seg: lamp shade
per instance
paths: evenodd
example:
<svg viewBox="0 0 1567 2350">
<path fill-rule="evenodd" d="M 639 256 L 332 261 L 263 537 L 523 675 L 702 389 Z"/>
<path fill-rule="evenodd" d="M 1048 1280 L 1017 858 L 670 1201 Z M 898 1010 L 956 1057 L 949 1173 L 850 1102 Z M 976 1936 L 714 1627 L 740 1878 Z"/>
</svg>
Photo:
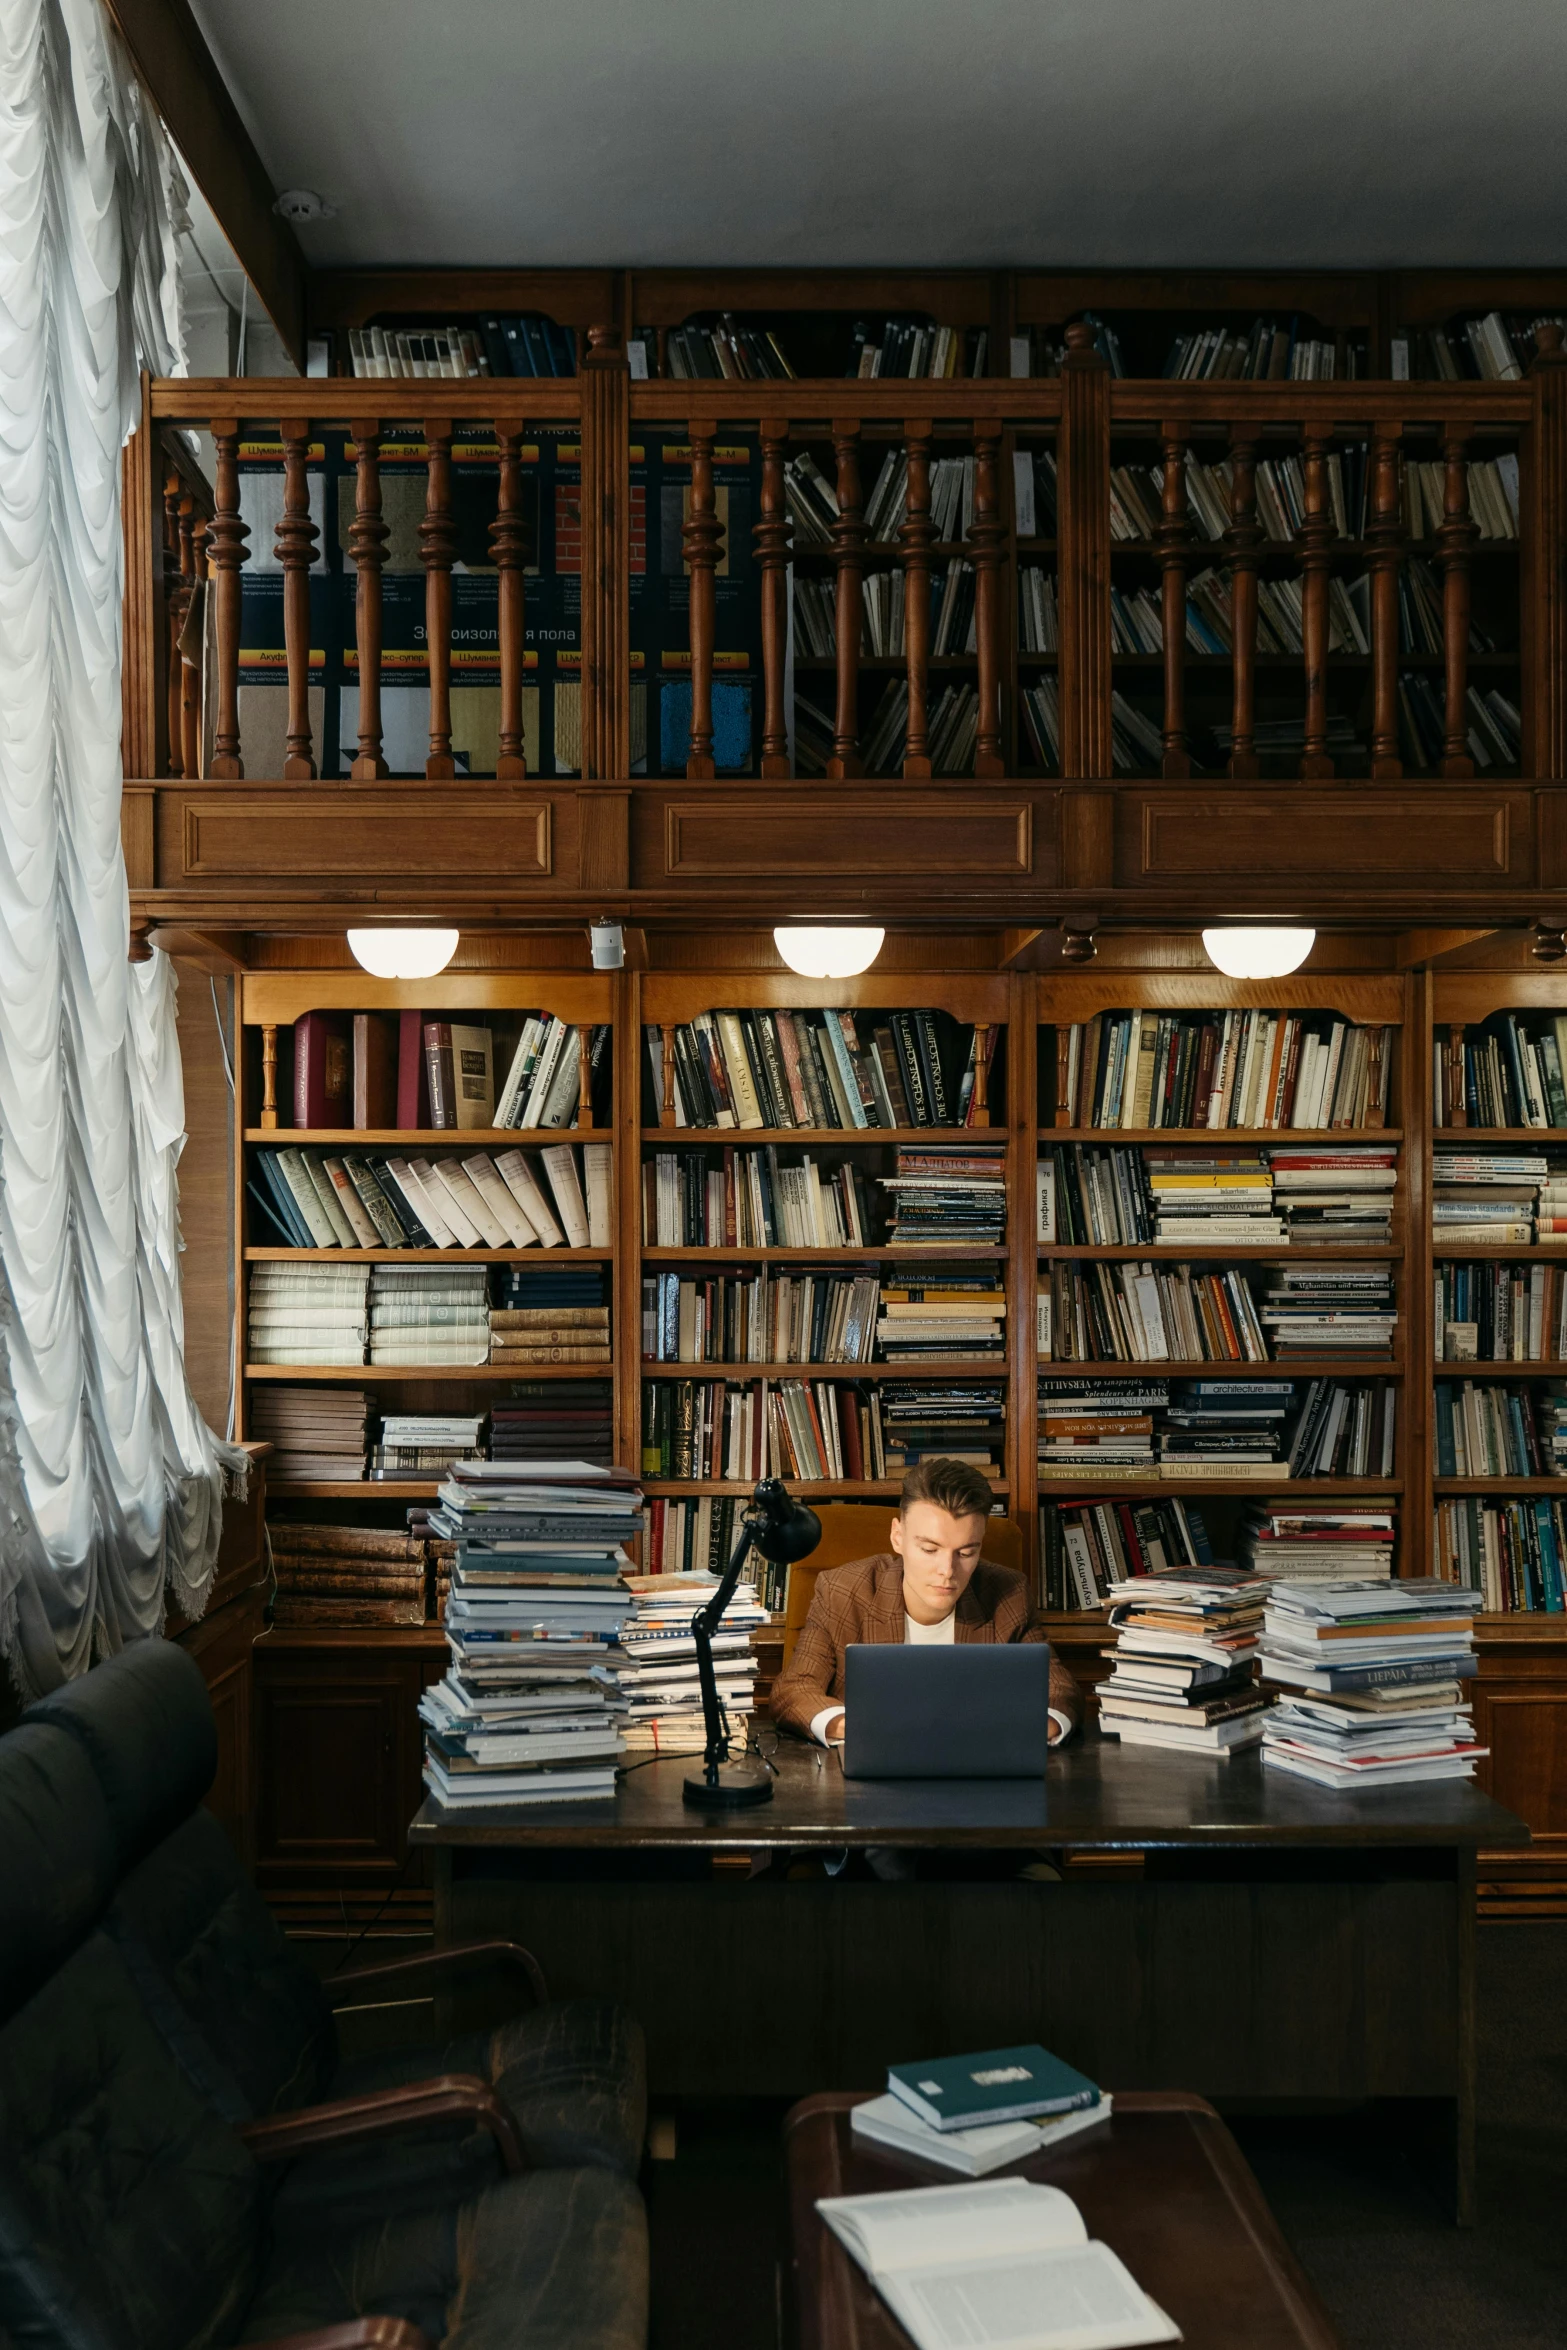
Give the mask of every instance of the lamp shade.
<svg viewBox="0 0 1567 2350">
<path fill-rule="evenodd" d="M 1236 926 L 1205 929 L 1202 934 L 1206 954 L 1217 969 L 1231 977 L 1263 979 L 1281 977 L 1298 969 L 1310 953 L 1316 936 L 1315 929 L 1303 927 L 1252 927 Z"/>
<path fill-rule="evenodd" d="M 814 978 L 836 978 L 858 975 L 870 967 L 881 950 L 886 932 L 880 928 L 790 926 L 775 927 L 774 942 L 783 961 L 799 975 Z"/>
<path fill-rule="evenodd" d="M 351 930 L 346 934 L 350 951 L 363 969 L 380 978 L 417 979 L 432 977 L 447 967 L 459 943 L 460 933 L 455 929 L 404 929 L 387 927 Z"/>
</svg>

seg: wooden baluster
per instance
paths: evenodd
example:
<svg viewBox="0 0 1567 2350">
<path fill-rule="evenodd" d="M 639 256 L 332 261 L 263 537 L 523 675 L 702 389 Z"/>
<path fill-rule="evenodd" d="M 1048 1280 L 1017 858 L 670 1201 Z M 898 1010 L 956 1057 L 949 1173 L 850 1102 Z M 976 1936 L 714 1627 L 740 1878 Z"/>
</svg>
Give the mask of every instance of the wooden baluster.
<svg viewBox="0 0 1567 2350">
<path fill-rule="evenodd" d="M 863 772 L 858 735 L 858 681 L 863 622 L 862 584 L 866 535 L 863 518 L 858 419 L 833 419 L 832 428 L 839 513 L 830 533 L 835 563 L 835 623 L 836 689 L 834 747 L 825 769 L 829 778 L 857 777 Z"/>
<path fill-rule="evenodd" d="M 1074 1108 L 1070 1080 L 1070 1023 L 1058 1020 L 1055 1027 L 1056 1043 L 1056 1080 L 1053 1125 L 1058 1128 L 1069 1127 L 1073 1124 Z"/>
<path fill-rule="evenodd" d="M 277 1103 L 277 1024 L 262 1024 L 262 1098 L 258 1124 L 264 1129 L 277 1129 L 279 1122 Z"/>
<path fill-rule="evenodd" d="M 760 425 L 761 467 L 760 518 L 752 532 L 761 579 L 761 622 L 764 704 L 759 773 L 765 780 L 789 776 L 785 670 L 788 624 L 788 568 L 791 552 L 791 533 L 784 487 L 784 466 L 789 427 L 786 417 L 762 417 Z"/>
<path fill-rule="evenodd" d="M 1186 473 L 1187 448 L 1181 427 L 1173 423 L 1161 424 L 1163 479 L 1160 520 L 1156 535 L 1162 562 L 1162 629 L 1164 696 L 1162 775 L 1168 779 L 1190 776 L 1191 764 L 1186 742 L 1185 695 L 1186 624 L 1186 549 L 1191 536 Z"/>
<path fill-rule="evenodd" d="M 1446 1125 L 1453 1127 L 1468 1127 L 1465 1038 L 1465 1027 L 1461 1022 L 1450 1026 L 1446 1058 L 1449 1104 Z"/>
<path fill-rule="evenodd" d="M 180 521 L 181 569 L 189 583 L 180 657 L 180 717 L 181 771 L 186 778 L 196 778 L 202 773 L 202 676 L 200 659 L 203 631 L 201 625 L 205 607 L 209 532 L 206 520 L 197 518 L 194 499 L 187 494 L 182 500 Z"/>
<path fill-rule="evenodd" d="M 682 548 L 689 575 L 689 628 L 691 667 L 691 721 L 686 772 L 689 779 L 714 777 L 712 698 L 713 665 L 716 636 L 716 570 L 724 535 L 717 517 L 713 475 L 713 444 L 717 428 L 715 420 L 692 418 L 687 425 L 691 453 L 691 480 L 688 515 L 682 530 Z"/>
<path fill-rule="evenodd" d="M 991 1123 L 988 1102 L 988 1064 L 990 1027 L 988 1023 L 978 1022 L 974 1031 L 974 1081 L 969 1122 L 973 1127 L 988 1128 Z"/>
<path fill-rule="evenodd" d="M 356 569 L 355 612 L 358 691 L 358 751 L 349 771 L 353 778 L 369 780 L 385 778 L 389 771 L 383 755 L 381 693 L 382 669 L 382 565 L 389 532 L 382 518 L 382 498 L 379 471 L 379 418 L 364 417 L 350 421 L 350 429 L 357 447 L 355 515 L 348 534 L 347 551 Z"/>
<path fill-rule="evenodd" d="M 1303 569 L 1302 589 L 1305 686 L 1305 724 L 1301 776 L 1310 780 L 1331 777 L 1335 770 L 1327 749 L 1327 697 L 1328 597 L 1333 526 L 1327 491 L 1326 458 L 1333 427 L 1307 425 L 1304 434 L 1304 516 L 1296 542 Z"/>
<path fill-rule="evenodd" d="M 999 435 L 988 427 L 975 433 L 975 500 L 969 539 L 975 574 L 975 628 L 977 667 L 978 725 L 973 773 L 977 777 L 1001 776 L 1005 771 L 1001 727 L 1001 592 L 1000 567 L 1006 531 L 1000 514 L 997 481 Z"/>
<path fill-rule="evenodd" d="M 489 548 L 498 574 L 498 624 L 500 687 L 500 717 L 496 779 L 517 781 L 527 776 L 522 698 L 525 661 L 525 621 L 527 534 L 522 512 L 521 428 L 496 426 L 499 454 L 497 512 L 489 527 Z"/>
<path fill-rule="evenodd" d="M 451 419 L 426 418 L 424 428 L 427 451 L 427 507 L 419 528 L 419 545 L 426 572 L 426 632 L 429 687 L 429 748 L 425 768 L 426 779 L 450 779 L 456 774 L 451 748 L 450 676 L 451 572 L 457 541 L 451 506 Z"/>
<path fill-rule="evenodd" d="M 172 779 L 182 776 L 181 665 L 178 646 L 189 599 L 189 584 L 182 571 L 180 527 L 181 484 L 177 471 L 165 476 L 163 504 L 163 584 L 166 632 L 166 695 L 167 773 Z"/>
<path fill-rule="evenodd" d="M 283 611 L 287 677 L 288 714 L 283 780 L 312 780 L 318 773 L 312 753 L 309 701 L 311 617 L 309 571 L 315 557 L 319 535 L 309 510 L 308 461 L 310 430 L 308 423 L 288 422 L 281 429 L 284 452 L 283 512 L 275 531 L 275 549 L 283 574 Z"/>
<path fill-rule="evenodd" d="M 1445 681 L 1445 726 L 1441 775 L 1451 777 L 1473 776 L 1474 763 L 1468 749 L 1467 697 L 1470 614 L 1470 549 L 1479 534 L 1469 512 L 1466 432 L 1455 422 L 1443 430 L 1444 488 L 1444 518 L 1438 534 L 1438 558 L 1443 568 L 1443 622 Z"/>
<path fill-rule="evenodd" d="M 1257 515 L 1255 489 L 1256 443 L 1252 427 L 1233 423 L 1229 436 L 1231 470 L 1230 521 L 1222 540 L 1231 571 L 1233 667 L 1232 741 L 1227 773 L 1234 779 L 1254 779 L 1259 774 L 1255 743 L 1255 719 L 1258 552 L 1264 536 Z"/>
<path fill-rule="evenodd" d="M 1378 422 L 1373 429 L 1371 453 L 1371 511 L 1367 531 L 1371 571 L 1371 627 L 1373 706 L 1371 773 L 1375 778 L 1397 778 L 1403 773 L 1398 741 L 1397 664 L 1399 633 L 1398 576 L 1404 538 L 1399 476 L 1399 444 L 1402 426 L 1395 420 Z"/>
<path fill-rule="evenodd" d="M 929 777 L 932 771 L 929 753 L 929 669 L 931 634 L 931 549 L 934 537 L 930 506 L 931 419 L 907 420 L 904 426 L 907 467 L 906 516 L 898 531 L 904 564 L 906 665 L 908 692 L 908 716 L 905 754 L 902 770 L 905 777 Z"/>
<path fill-rule="evenodd" d="M 577 1124 L 580 1129 L 592 1130 L 593 1126 L 591 1046 L 592 1031 L 591 1026 L 579 1023 L 576 1030 L 579 1048 L 579 1090 Z"/>
<path fill-rule="evenodd" d="M 665 1022 L 662 1026 L 662 1076 L 659 1124 L 661 1128 L 673 1128 L 677 1125 L 675 1087 L 676 1058 L 675 1053 L 676 1025 Z"/>
<path fill-rule="evenodd" d="M 238 420 L 221 418 L 210 423 L 215 452 L 214 511 L 208 535 L 216 677 L 216 711 L 210 772 L 213 778 L 235 779 L 243 777 L 238 712 L 238 668 L 241 592 L 240 576 L 249 532 L 240 512 L 237 464 Z"/>
</svg>

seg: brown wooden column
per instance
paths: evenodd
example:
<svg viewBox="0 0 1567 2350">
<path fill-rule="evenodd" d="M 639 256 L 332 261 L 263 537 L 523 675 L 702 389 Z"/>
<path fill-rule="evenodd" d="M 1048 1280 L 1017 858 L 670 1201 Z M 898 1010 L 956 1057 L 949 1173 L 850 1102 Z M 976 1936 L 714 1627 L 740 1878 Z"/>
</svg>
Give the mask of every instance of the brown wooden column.
<svg viewBox="0 0 1567 2350">
<path fill-rule="evenodd" d="M 1333 524 L 1327 494 L 1326 459 L 1333 426 L 1307 424 L 1304 435 L 1304 518 L 1296 540 L 1303 570 L 1302 595 L 1305 684 L 1305 726 L 1301 776 L 1310 780 L 1331 777 L 1335 771 L 1327 749 L 1327 719 L 1328 595 Z"/>
<path fill-rule="evenodd" d="M 216 697 L 213 756 L 209 770 L 213 778 L 236 779 L 243 776 L 237 700 L 241 589 L 240 577 L 249 533 L 240 513 L 237 465 L 238 419 L 224 418 L 211 421 L 209 427 L 215 446 L 214 512 L 209 534 Z"/>
<path fill-rule="evenodd" d="M 1232 423 L 1229 435 L 1231 469 L 1231 519 L 1222 539 L 1231 572 L 1232 630 L 1232 741 L 1227 773 L 1234 779 L 1255 779 L 1259 773 L 1255 742 L 1258 551 L 1264 536 L 1256 512 L 1255 475 L 1257 448 L 1253 427 Z"/>
<path fill-rule="evenodd" d="M 905 622 L 905 650 L 909 703 L 905 754 L 902 771 L 905 777 L 929 777 L 932 771 L 929 753 L 929 672 L 931 633 L 931 549 L 934 537 L 930 504 L 930 478 L 932 419 L 905 420 L 904 429 L 907 470 L 906 514 L 897 532 L 904 562 Z"/>
<path fill-rule="evenodd" d="M 181 568 L 190 585 L 179 650 L 179 732 L 181 773 L 188 779 L 198 777 L 202 771 L 201 715 L 203 686 L 200 660 L 207 582 L 208 523 L 197 516 L 194 498 L 188 495 L 181 500 L 180 527 Z"/>
<path fill-rule="evenodd" d="M 1167 778 L 1189 777 L 1192 764 L 1187 749 L 1185 699 L 1187 550 L 1191 535 L 1186 474 L 1187 449 L 1183 428 L 1168 421 L 1160 426 L 1163 467 L 1161 514 L 1157 534 L 1162 566 L 1162 632 L 1164 697 L 1162 775 Z"/>
<path fill-rule="evenodd" d="M 629 522 L 630 510 L 630 383 L 621 332 L 614 326 L 590 326 L 581 377 L 582 656 L 583 778 L 626 778 L 630 769 Z"/>
<path fill-rule="evenodd" d="M 1523 465 L 1520 522 L 1520 600 L 1522 620 L 1524 742 L 1525 772 L 1555 780 L 1567 777 L 1567 361 L 1561 328 L 1552 324 L 1541 326 L 1529 379 L 1534 408 Z"/>
<path fill-rule="evenodd" d="M 717 430 L 716 419 L 692 418 L 687 429 L 691 455 L 691 481 L 688 515 L 682 530 L 682 548 L 689 575 L 689 614 L 691 718 L 686 774 L 691 779 L 714 777 L 712 691 L 716 630 L 716 570 L 724 534 L 717 518 L 713 474 L 713 446 Z"/>
<path fill-rule="evenodd" d="M 426 640 L 429 686 L 429 747 L 424 773 L 428 779 L 451 779 L 456 773 L 451 747 L 450 680 L 451 575 L 456 549 L 456 529 L 451 507 L 451 419 L 433 416 L 423 422 L 427 453 L 427 494 L 425 514 L 419 528 L 419 544 L 426 572 Z"/>
<path fill-rule="evenodd" d="M 760 518 L 752 533 L 761 578 L 760 593 L 764 700 L 759 773 L 765 779 L 785 778 L 789 773 L 785 671 L 788 624 L 788 568 L 791 550 L 791 533 L 784 485 L 789 423 L 786 417 L 764 416 L 760 421 L 761 471 Z"/>
<path fill-rule="evenodd" d="M 1367 535 L 1371 572 L 1371 635 L 1373 708 L 1370 773 L 1376 778 L 1397 778 L 1403 774 L 1398 737 L 1397 663 L 1399 636 L 1398 577 L 1404 538 L 1399 491 L 1399 446 L 1402 428 L 1397 420 L 1381 420 L 1374 425 L 1371 448 L 1370 512 Z"/>
<path fill-rule="evenodd" d="M 351 420 L 350 427 L 356 446 L 356 498 L 354 519 L 348 532 L 347 552 L 356 569 L 355 608 L 358 696 L 357 754 L 349 771 L 353 778 L 367 780 L 386 778 L 389 770 L 383 756 L 381 696 L 382 652 L 382 563 L 389 532 L 382 518 L 382 498 L 379 474 L 379 419 L 371 416 Z"/>
<path fill-rule="evenodd" d="M 1066 327 L 1067 352 L 1062 368 L 1062 406 L 1058 451 L 1058 482 L 1061 774 L 1065 777 L 1111 778 L 1111 709 L 1109 473 L 1110 437 L 1109 369 L 1094 348 L 1093 329 L 1080 320 Z"/>
<path fill-rule="evenodd" d="M 313 780 L 317 772 L 312 750 L 309 705 L 311 614 L 310 607 L 310 572 L 320 537 L 310 514 L 308 480 L 309 424 L 291 421 L 281 427 L 284 456 L 283 514 L 275 530 L 275 549 L 283 574 L 283 610 L 287 679 L 288 714 L 283 780 Z"/>
<path fill-rule="evenodd" d="M 498 575 L 498 636 L 500 716 L 496 779 L 517 780 L 526 776 L 522 691 L 525 663 L 525 568 L 528 551 L 522 505 L 521 426 L 496 427 L 499 454 L 497 512 L 489 527 L 489 548 Z"/>
<path fill-rule="evenodd" d="M 1445 678 L 1444 745 L 1440 773 L 1452 777 L 1472 777 L 1475 765 L 1468 749 L 1467 705 L 1470 610 L 1470 551 L 1479 533 L 1470 515 L 1467 470 L 1468 435 L 1460 424 L 1450 423 L 1443 428 L 1444 516 L 1438 535 L 1439 560 L 1443 569 L 1443 625 Z"/>
<path fill-rule="evenodd" d="M 975 577 L 978 725 L 973 773 L 978 778 L 1004 775 L 1000 700 L 1002 603 L 1000 570 L 1006 533 L 1000 512 L 997 479 L 999 432 L 989 428 L 975 430 L 975 511 L 969 537 Z"/>
<path fill-rule="evenodd" d="M 857 777 L 864 771 L 859 754 L 858 703 L 859 664 L 863 622 L 862 587 L 866 536 L 863 515 L 858 419 L 834 419 L 832 427 L 839 512 L 830 533 L 835 562 L 835 622 L 836 690 L 834 748 L 825 770 L 830 778 Z"/>
</svg>

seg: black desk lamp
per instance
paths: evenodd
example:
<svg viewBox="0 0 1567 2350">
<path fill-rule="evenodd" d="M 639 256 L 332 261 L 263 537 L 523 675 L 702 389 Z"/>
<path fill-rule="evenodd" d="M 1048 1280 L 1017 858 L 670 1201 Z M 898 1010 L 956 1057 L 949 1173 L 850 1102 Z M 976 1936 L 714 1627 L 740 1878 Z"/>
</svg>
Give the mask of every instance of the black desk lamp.
<svg viewBox="0 0 1567 2350">
<path fill-rule="evenodd" d="M 684 1802 L 702 1808 L 731 1808 L 758 1804 L 773 1798 L 772 1776 L 761 1764 L 728 1761 L 729 1742 L 718 1695 L 711 1641 L 734 1594 L 744 1562 L 753 1548 L 773 1564 L 790 1564 L 806 1557 L 821 1542 L 821 1522 L 812 1509 L 790 1498 L 781 1480 L 765 1479 L 757 1484 L 721 1584 L 693 1621 L 706 1736 L 703 1772 L 685 1777 Z"/>
</svg>

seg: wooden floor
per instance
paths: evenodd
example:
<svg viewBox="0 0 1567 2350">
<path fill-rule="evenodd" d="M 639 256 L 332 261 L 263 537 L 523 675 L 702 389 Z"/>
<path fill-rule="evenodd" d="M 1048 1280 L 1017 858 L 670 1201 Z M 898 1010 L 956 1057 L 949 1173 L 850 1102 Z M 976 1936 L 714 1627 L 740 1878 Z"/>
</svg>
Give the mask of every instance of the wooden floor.
<svg viewBox="0 0 1567 2350">
<path fill-rule="evenodd" d="M 1347 2350 L 1561 2350 L 1567 2302 L 1567 2045 L 1567 1922 L 1504 1923 L 1480 1927 L 1480 2225 L 1466 2234 L 1454 2229 L 1413 2152 L 1392 2123 L 1370 2131 L 1363 2117 L 1231 2118 L 1290 2242 L 1333 2310 Z M 777 2104 L 732 2102 L 691 2106 L 677 2115 L 676 2159 L 649 2164 L 647 2182 L 653 2239 L 653 2350 L 774 2350 L 777 2231 L 781 2209 Z"/>
</svg>

